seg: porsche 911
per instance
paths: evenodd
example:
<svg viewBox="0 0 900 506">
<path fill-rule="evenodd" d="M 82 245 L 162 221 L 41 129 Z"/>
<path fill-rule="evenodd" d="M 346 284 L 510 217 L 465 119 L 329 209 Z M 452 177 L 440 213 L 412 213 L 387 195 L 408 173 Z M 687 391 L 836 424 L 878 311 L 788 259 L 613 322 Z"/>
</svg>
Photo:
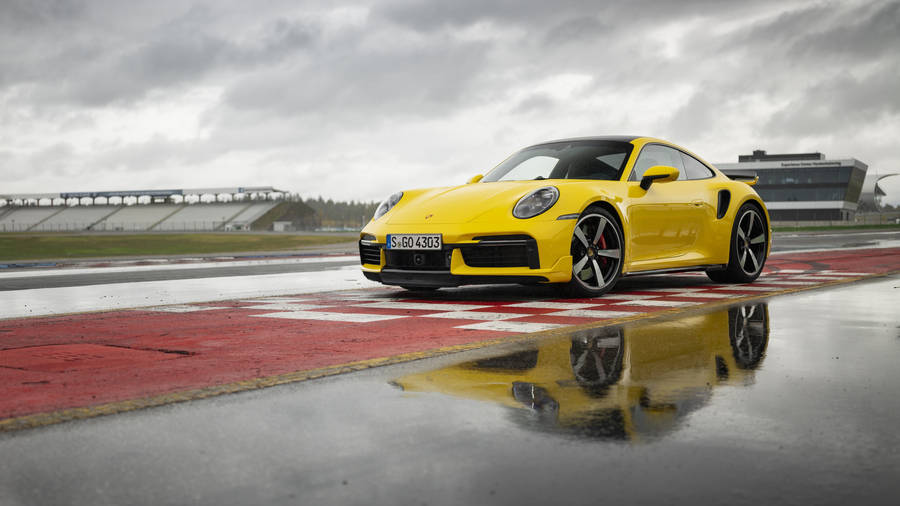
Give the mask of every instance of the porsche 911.
<svg viewBox="0 0 900 506">
<path fill-rule="evenodd" d="M 752 174 L 726 175 L 690 151 L 666 141 L 648 137 L 608 136 L 560 140 L 537 144 L 518 151 L 484 175 L 475 175 L 465 185 L 409 190 L 392 194 L 379 205 L 371 220 L 361 231 L 359 247 L 363 273 L 368 279 L 413 290 L 488 283 L 554 284 L 570 297 L 596 297 L 610 290 L 622 276 L 700 270 L 719 283 L 749 283 L 759 277 L 771 247 L 770 221 L 765 204 L 752 187 L 758 179 Z"/>
</svg>

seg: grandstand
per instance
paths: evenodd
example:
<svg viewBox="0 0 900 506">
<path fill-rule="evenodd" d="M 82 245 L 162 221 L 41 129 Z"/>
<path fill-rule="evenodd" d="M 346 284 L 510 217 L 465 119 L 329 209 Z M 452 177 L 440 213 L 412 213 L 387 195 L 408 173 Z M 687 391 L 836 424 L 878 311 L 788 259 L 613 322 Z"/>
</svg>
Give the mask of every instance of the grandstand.
<svg viewBox="0 0 900 506">
<path fill-rule="evenodd" d="M 181 230 L 187 231 L 212 230 L 222 230 L 232 219 L 236 217 L 252 204 L 240 202 L 238 203 L 210 204 L 198 204 L 185 206 L 155 226 L 153 230 L 164 230 L 168 231 Z M 273 207 L 276 203 L 270 203 Z"/>
<path fill-rule="evenodd" d="M 116 211 L 121 208 L 117 206 L 101 205 L 95 206 L 55 207 L 60 210 L 44 220 L 34 225 L 30 230 L 35 231 L 73 231 L 89 229 L 92 225 L 102 220 Z"/>
<path fill-rule="evenodd" d="M 118 211 L 91 227 L 91 230 L 104 231 L 143 231 L 150 230 L 156 225 L 180 210 L 183 205 L 159 204 L 151 204 L 147 205 L 119 206 Z"/>
<path fill-rule="evenodd" d="M 145 190 L 114 192 L 90 192 L 47 194 L 0 195 L 0 232 L 104 231 L 193 231 L 250 230 L 253 224 L 278 205 L 285 192 L 269 187 L 223 188 L 164 190 Z M 210 204 L 204 200 L 216 200 Z"/>
</svg>

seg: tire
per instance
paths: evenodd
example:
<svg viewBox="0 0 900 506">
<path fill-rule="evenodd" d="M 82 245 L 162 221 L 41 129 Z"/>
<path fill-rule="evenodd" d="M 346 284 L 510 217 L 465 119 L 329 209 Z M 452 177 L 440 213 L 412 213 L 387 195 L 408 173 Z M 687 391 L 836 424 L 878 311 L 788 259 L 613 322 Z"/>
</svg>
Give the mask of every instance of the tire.
<svg viewBox="0 0 900 506">
<path fill-rule="evenodd" d="M 768 230 L 761 211 L 755 205 L 746 203 L 738 211 L 734 222 L 729 245 L 729 262 L 725 270 L 711 270 L 706 272 L 707 276 L 714 282 L 725 283 L 750 283 L 759 277 L 765 263 L 769 240 Z"/>
<path fill-rule="evenodd" d="M 735 361 L 739 369 L 757 369 L 764 355 L 767 345 L 769 334 L 769 320 L 767 303 L 758 303 L 742 306 L 729 308 L 729 337 Z"/>
<path fill-rule="evenodd" d="M 600 296 L 612 289 L 621 275 L 624 255 L 623 235 L 619 223 L 611 213 L 603 208 L 591 206 L 586 209 L 579 218 L 574 229 L 570 247 L 573 260 L 572 278 L 568 283 L 561 286 L 564 295 L 577 298 L 582 297 L 595 297 Z"/>
</svg>

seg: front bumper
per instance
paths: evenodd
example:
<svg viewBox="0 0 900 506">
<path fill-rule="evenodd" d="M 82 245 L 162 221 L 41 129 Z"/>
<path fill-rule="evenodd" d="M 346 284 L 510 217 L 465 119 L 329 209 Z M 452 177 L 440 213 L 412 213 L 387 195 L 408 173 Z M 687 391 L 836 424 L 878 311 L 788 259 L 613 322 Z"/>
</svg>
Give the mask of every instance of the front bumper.
<svg viewBox="0 0 900 506">
<path fill-rule="evenodd" d="M 472 284 L 517 283 L 526 284 L 569 281 L 571 274 L 572 262 L 569 249 L 575 220 L 553 220 L 529 223 L 528 230 L 508 230 L 500 233 L 494 228 L 467 226 L 464 233 L 459 226 L 438 225 L 433 227 L 371 224 L 361 232 L 360 253 L 363 273 L 369 279 L 391 285 L 430 287 L 445 287 Z M 441 233 L 444 246 L 443 251 L 391 251 L 384 248 L 386 236 L 393 233 Z"/>
</svg>

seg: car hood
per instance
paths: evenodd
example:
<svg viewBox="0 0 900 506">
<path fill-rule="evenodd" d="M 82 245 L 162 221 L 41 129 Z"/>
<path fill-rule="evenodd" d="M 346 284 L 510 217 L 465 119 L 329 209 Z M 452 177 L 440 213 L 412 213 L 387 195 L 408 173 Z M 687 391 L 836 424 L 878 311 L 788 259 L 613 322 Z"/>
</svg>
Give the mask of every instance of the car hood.
<svg viewBox="0 0 900 506">
<path fill-rule="evenodd" d="M 506 182 L 476 183 L 453 187 L 436 188 L 404 192 L 404 196 L 394 209 L 390 211 L 387 222 L 391 224 L 417 224 L 430 223 L 439 224 L 462 223 L 476 221 L 484 215 L 491 214 L 501 208 L 512 218 L 512 208 L 520 198 L 532 191 L 553 184 L 548 181 L 512 181 Z"/>
</svg>

